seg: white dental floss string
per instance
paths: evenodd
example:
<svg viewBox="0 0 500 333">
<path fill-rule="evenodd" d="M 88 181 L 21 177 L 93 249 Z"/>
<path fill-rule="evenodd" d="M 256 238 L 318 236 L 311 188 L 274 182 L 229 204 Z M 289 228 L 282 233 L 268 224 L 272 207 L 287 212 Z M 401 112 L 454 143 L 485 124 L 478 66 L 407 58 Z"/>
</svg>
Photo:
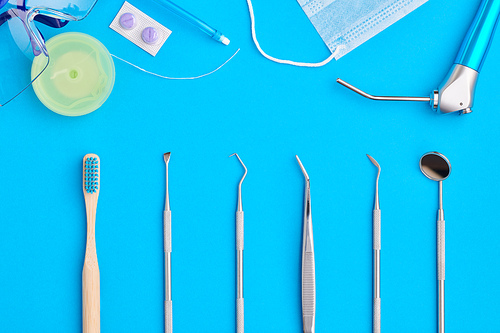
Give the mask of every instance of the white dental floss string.
<svg viewBox="0 0 500 333">
<path fill-rule="evenodd" d="M 325 65 L 329 63 L 338 53 L 339 49 L 336 49 L 329 57 L 322 61 L 317 63 L 311 63 L 297 62 L 289 60 L 284 60 L 273 57 L 269 55 L 263 51 L 259 44 L 256 36 L 255 25 L 255 21 L 253 8 L 251 0 L 247 0 L 248 7 L 251 21 L 251 28 L 252 36 L 254 43 L 261 54 L 266 58 L 274 62 L 296 66 L 301 67 L 320 67 Z"/>
<path fill-rule="evenodd" d="M 192 77 L 170 77 L 157 74 L 144 69 L 136 65 L 113 54 L 111 54 L 111 56 L 129 65 L 146 73 L 160 78 L 174 80 L 192 80 L 201 78 L 212 74 L 216 72 L 220 69 L 236 56 L 236 54 L 240 51 L 239 47 L 234 54 L 222 64 L 218 67 L 210 72 L 198 76 Z"/>
</svg>

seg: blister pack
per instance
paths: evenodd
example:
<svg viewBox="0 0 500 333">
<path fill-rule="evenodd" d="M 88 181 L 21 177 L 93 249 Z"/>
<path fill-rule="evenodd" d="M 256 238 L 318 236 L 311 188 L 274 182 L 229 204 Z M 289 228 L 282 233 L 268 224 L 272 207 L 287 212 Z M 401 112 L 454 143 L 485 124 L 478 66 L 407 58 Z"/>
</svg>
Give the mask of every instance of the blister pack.
<svg viewBox="0 0 500 333">
<path fill-rule="evenodd" d="M 153 56 L 157 54 L 167 39 L 171 35 L 172 31 L 165 27 L 129 3 L 125 1 L 123 5 L 109 27 L 141 48 Z"/>
</svg>

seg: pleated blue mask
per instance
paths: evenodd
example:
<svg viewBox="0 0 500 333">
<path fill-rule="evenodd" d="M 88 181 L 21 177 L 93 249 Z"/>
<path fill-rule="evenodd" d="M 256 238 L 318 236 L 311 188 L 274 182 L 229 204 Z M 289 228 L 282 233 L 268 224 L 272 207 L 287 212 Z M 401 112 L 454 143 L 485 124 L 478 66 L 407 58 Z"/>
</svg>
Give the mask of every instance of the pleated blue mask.
<svg viewBox="0 0 500 333">
<path fill-rule="evenodd" d="M 340 58 L 411 12 L 429 0 L 297 0 L 300 5 L 331 52 L 335 55 L 335 60 Z"/>
</svg>

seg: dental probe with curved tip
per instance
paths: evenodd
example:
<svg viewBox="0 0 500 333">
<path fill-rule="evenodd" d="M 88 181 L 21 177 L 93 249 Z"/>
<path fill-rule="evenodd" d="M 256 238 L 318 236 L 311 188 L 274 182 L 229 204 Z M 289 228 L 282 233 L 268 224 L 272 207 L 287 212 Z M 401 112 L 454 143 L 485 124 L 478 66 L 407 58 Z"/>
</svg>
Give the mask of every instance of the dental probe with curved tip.
<svg viewBox="0 0 500 333">
<path fill-rule="evenodd" d="M 243 260 L 244 238 L 244 214 L 242 206 L 241 186 L 247 174 L 247 168 L 238 155 L 239 154 L 234 153 L 228 157 L 236 156 L 245 170 L 244 174 L 241 179 L 239 183 L 238 190 L 238 203 L 236 215 L 236 239 L 237 261 L 237 329 L 237 333 L 244 333 L 244 306 L 243 283 Z"/>
<path fill-rule="evenodd" d="M 373 333 L 381 333 L 381 306 L 380 283 L 380 262 L 381 240 L 381 212 L 379 204 L 379 181 L 381 170 L 381 168 L 377 161 L 371 156 L 367 154 L 367 156 L 370 160 L 378 169 L 375 191 L 375 199 L 372 218 L 373 226 Z"/>
</svg>

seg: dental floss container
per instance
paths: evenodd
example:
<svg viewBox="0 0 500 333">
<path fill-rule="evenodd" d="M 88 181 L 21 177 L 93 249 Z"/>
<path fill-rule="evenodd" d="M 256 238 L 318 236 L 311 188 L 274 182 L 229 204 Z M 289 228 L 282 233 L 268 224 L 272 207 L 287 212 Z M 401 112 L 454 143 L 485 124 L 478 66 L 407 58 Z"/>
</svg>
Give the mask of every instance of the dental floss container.
<svg viewBox="0 0 500 333">
<path fill-rule="evenodd" d="M 114 63 L 110 54 L 103 44 L 87 34 L 72 32 L 57 35 L 46 42 L 46 46 L 49 54 L 50 60 L 46 69 L 33 83 L 34 91 L 41 102 L 49 109 L 59 114 L 67 116 L 78 116 L 87 114 L 96 110 L 107 100 L 114 86 L 115 74 Z M 38 61 L 36 56 L 32 65 L 32 78 L 43 69 L 44 61 Z"/>
</svg>

